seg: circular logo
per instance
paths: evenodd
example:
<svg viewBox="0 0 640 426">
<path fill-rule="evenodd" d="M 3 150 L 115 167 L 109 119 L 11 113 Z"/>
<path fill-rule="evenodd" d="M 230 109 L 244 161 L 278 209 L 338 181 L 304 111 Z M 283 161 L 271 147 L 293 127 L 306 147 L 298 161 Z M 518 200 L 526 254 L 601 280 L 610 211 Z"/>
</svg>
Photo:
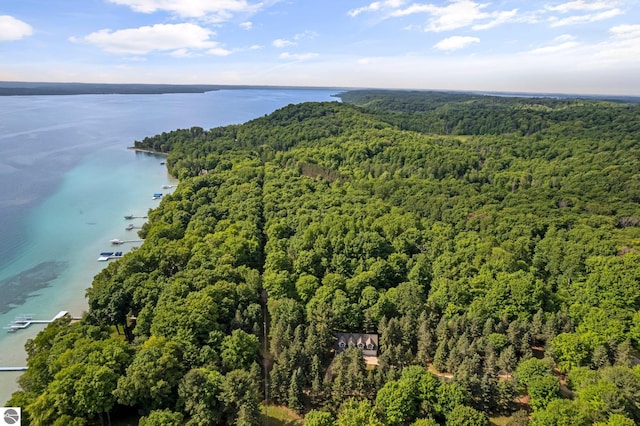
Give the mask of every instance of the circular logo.
<svg viewBox="0 0 640 426">
<path fill-rule="evenodd" d="M 14 409 L 9 408 L 5 410 L 4 415 L 4 422 L 9 425 L 12 425 L 18 423 L 20 419 L 20 416 L 18 412 Z"/>
</svg>

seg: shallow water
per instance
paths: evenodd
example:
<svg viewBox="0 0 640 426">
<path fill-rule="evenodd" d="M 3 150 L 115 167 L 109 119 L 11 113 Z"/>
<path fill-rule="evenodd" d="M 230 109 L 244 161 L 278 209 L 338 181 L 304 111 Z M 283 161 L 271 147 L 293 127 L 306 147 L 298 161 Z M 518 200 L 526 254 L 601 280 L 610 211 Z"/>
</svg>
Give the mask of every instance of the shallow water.
<svg viewBox="0 0 640 426">
<path fill-rule="evenodd" d="M 112 247 L 109 239 L 136 240 L 135 230 L 125 231 L 127 214 L 144 215 L 160 201 L 150 199 L 155 192 L 170 192 L 161 186 L 175 183 L 161 164 L 163 157 L 127 150 L 133 141 L 164 131 L 195 126 L 207 128 L 246 121 L 268 113 L 287 104 L 316 100 L 334 100 L 332 90 L 246 90 L 213 91 L 205 94 L 46 96 L 0 98 L 0 323 L 3 327 L 20 314 L 30 314 L 37 319 L 50 319 L 63 309 L 78 317 L 86 310 L 85 291 L 91 284 L 92 277 L 107 263 L 96 261 L 101 251 L 128 251 L 139 242 Z M 28 329 L 9 334 L 0 329 L 0 367 L 25 365 L 24 343 L 42 329 L 44 325 L 33 325 Z M 17 373 L 0 372 L 0 403 L 8 399 L 16 387 Z M 140 225 L 143 219 L 134 219 L 133 224 Z"/>
</svg>

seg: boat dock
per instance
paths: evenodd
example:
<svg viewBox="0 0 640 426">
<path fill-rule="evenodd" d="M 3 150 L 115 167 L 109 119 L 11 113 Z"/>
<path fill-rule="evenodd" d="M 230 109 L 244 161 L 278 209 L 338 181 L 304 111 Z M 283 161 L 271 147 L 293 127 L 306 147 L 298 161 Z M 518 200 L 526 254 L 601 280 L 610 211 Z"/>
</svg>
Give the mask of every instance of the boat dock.
<svg viewBox="0 0 640 426">
<path fill-rule="evenodd" d="M 52 322 L 69 314 L 69 311 L 60 311 L 55 317 L 50 320 L 36 320 L 32 319 L 32 315 L 20 315 L 5 328 L 9 332 L 15 332 L 21 329 L 25 329 L 34 324 L 47 324 Z"/>
<path fill-rule="evenodd" d="M 136 215 L 130 214 L 132 215 L 126 215 L 124 216 L 125 220 L 140 219 L 144 219 L 148 218 L 148 216 L 144 216 Z"/>
<path fill-rule="evenodd" d="M 24 371 L 28 370 L 26 366 L 22 367 L 0 367 L 0 372 L 9 372 Z"/>
<path fill-rule="evenodd" d="M 107 261 L 113 259 L 118 259 L 122 257 L 123 256 L 123 252 L 119 251 L 117 252 L 101 252 L 97 260 L 100 261 Z"/>
<path fill-rule="evenodd" d="M 140 239 L 136 240 L 127 240 L 113 239 L 109 242 L 113 245 L 119 245 L 127 243 L 140 243 L 144 241 L 145 240 Z"/>
</svg>

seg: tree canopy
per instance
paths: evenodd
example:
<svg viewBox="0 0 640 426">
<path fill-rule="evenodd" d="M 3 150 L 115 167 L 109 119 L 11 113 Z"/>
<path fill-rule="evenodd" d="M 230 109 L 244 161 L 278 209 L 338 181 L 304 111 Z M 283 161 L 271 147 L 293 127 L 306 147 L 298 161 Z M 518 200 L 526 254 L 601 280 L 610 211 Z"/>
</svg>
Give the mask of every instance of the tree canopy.
<svg viewBox="0 0 640 426">
<path fill-rule="evenodd" d="M 54 419 L 90 423 L 107 420 L 116 407 L 142 413 L 141 424 L 260 424 L 259 403 L 267 390 L 270 401 L 307 414 L 307 424 L 337 425 L 488 424 L 487 415 L 510 415 L 527 395 L 534 425 L 640 423 L 640 370 L 632 368 L 633 352 L 640 342 L 640 106 L 633 104 L 574 99 L 503 98 L 441 93 L 360 91 L 341 94 L 343 102 L 293 104 L 247 123 L 205 130 L 196 126 L 138 140 L 135 147 L 166 152 L 168 169 L 181 183 L 162 200 L 140 232 L 145 244 L 99 272 L 87 294 L 90 310 L 81 322 L 56 321 L 27 345 L 29 368 L 11 402 L 22 407 L 31 424 L 51 424 Z M 373 364 L 356 347 L 334 354 L 336 332 L 377 333 L 381 350 Z M 558 373 L 568 374 L 570 388 L 562 391 Z"/>
</svg>

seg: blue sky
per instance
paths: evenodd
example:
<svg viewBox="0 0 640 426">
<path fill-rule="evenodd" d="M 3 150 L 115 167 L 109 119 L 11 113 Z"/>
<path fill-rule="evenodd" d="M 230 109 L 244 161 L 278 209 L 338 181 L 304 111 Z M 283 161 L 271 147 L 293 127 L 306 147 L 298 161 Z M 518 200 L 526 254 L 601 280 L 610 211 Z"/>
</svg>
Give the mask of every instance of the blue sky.
<svg viewBox="0 0 640 426">
<path fill-rule="evenodd" d="M 640 95 L 640 1 L 596 0 L 559 0 L 539 1 L 511 0 L 378 0 L 64 0 L 0 0 L 0 80 L 136 83 L 189 83 L 394 88 L 619 94 Z"/>
</svg>

